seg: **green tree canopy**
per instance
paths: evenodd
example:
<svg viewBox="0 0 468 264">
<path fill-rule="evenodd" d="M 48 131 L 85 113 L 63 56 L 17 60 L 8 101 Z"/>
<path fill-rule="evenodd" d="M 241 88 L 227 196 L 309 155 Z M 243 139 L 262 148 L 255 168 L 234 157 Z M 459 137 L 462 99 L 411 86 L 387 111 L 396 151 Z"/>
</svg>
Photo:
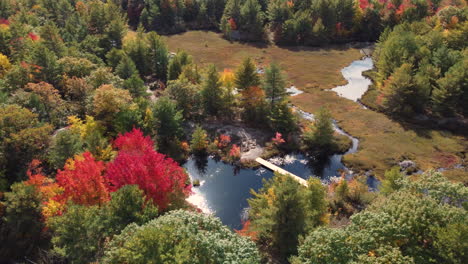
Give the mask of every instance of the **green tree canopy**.
<svg viewBox="0 0 468 264">
<path fill-rule="evenodd" d="M 249 212 L 249 219 L 251 222 L 251 230 L 255 232 L 260 243 L 269 247 L 273 250 L 278 252 L 283 259 L 284 259 L 297 252 L 297 247 L 300 236 L 305 234 L 306 230 L 309 230 L 323 223 L 324 217 L 326 210 L 325 191 L 319 180 L 313 178 L 309 179 L 307 188 L 301 185 L 288 175 L 275 174 L 273 178 L 264 182 L 263 187 L 257 192 L 251 191 L 253 197 L 248 200 L 251 209 Z"/>
<path fill-rule="evenodd" d="M 251 87 L 260 85 L 260 81 L 259 77 L 257 73 L 256 67 L 251 58 L 247 57 L 237 69 L 235 75 L 235 87 L 241 91 L 245 90 Z"/>
<path fill-rule="evenodd" d="M 131 224 L 109 243 L 104 254 L 103 263 L 146 263 L 150 262 L 159 263 L 239 263 L 251 264 L 260 263 L 259 254 L 253 242 L 234 233 L 222 224 L 219 219 L 199 213 L 177 210 L 160 217 L 143 225 Z"/>
<path fill-rule="evenodd" d="M 263 82 L 263 88 L 265 91 L 267 100 L 270 101 L 271 108 L 274 108 L 275 104 L 284 100 L 287 94 L 286 89 L 286 83 L 285 78 L 280 69 L 279 65 L 273 62 L 270 66 L 265 69 L 265 74 Z"/>
<path fill-rule="evenodd" d="M 401 189 L 387 196 L 381 196 L 367 209 L 351 217 L 351 223 L 343 228 L 320 228 L 309 234 L 299 248 L 297 257 L 291 263 L 383 263 L 423 263 L 463 263 L 467 260 L 466 249 L 466 235 L 452 229 L 455 225 L 462 232 L 466 231 L 466 224 L 468 217 L 466 209 L 462 206 L 464 197 L 468 196 L 468 188 L 460 184 L 451 183 L 438 172 L 428 172 L 415 181 L 404 179 Z M 453 243 L 456 238 L 462 239 L 457 243 Z"/>
</svg>

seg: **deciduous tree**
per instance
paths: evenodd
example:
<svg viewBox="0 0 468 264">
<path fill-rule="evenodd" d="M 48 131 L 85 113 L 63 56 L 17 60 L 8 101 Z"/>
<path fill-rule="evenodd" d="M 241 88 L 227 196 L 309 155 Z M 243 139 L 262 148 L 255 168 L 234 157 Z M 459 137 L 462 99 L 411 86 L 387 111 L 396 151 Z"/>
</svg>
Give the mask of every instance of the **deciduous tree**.
<svg viewBox="0 0 468 264">
<path fill-rule="evenodd" d="M 116 139 L 115 144 L 119 151 L 117 157 L 111 162 L 107 166 L 106 176 L 110 183 L 111 190 L 116 190 L 125 185 L 130 184 L 138 185 L 144 192 L 148 199 L 152 199 L 162 211 L 180 206 L 184 203 L 186 197 L 190 192 L 190 187 L 188 184 L 188 176 L 180 166 L 171 159 L 157 152 L 152 148 L 153 144 L 152 140 L 148 137 L 144 137 L 141 131 L 134 129 L 133 131 L 120 136 Z"/>
<path fill-rule="evenodd" d="M 59 199 L 65 202 L 70 200 L 77 204 L 84 205 L 101 205 L 109 200 L 109 195 L 107 181 L 104 177 L 103 174 L 105 166 L 103 162 L 95 160 L 91 153 L 87 152 L 77 156 L 65 164 L 64 169 L 58 171 L 56 178 L 58 185 L 64 189 L 63 195 L 60 195 Z"/>
<path fill-rule="evenodd" d="M 93 102 L 94 112 L 96 115 L 96 117 L 109 122 L 114 118 L 117 113 L 128 106 L 132 99 L 128 90 L 116 88 L 112 85 L 103 85 L 95 91 Z"/>
</svg>

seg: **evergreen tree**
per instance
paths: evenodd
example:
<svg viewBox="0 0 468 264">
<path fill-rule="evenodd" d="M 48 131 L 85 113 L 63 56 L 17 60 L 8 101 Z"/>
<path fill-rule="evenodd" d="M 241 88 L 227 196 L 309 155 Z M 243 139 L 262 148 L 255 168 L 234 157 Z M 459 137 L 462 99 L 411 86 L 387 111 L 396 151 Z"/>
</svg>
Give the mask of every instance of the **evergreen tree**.
<svg viewBox="0 0 468 264">
<path fill-rule="evenodd" d="M 258 242 L 270 247 L 270 250 L 274 250 L 279 252 L 282 259 L 286 259 L 291 255 L 296 253 L 299 240 L 299 236 L 303 235 L 308 227 L 311 228 L 323 223 L 322 219 L 326 212 L 325 192 L 319 181 L 309 180 L 310 186 L 307 188 L 301 185 L 291 177 L 287 175 L 276 174 L 273 178 L 264 182 L 263 186 L 258 192 L 252 191 L 252 197 L 248 201 L 250 207 L 249 218 L 251 226 L 248 228 L 257 233 Z"/>
<path fill-rule="evenodd" d="M 146 96 L 148 93 L 145 91 L 147 90 L 145 84 L 144 86 L 144 82 L 137 73 L 134 73 L 127 79 L 123 82 L 123 88 L 128 90 L 133 98 L 136 98 L 142 96 Z"/>
<path fill-rule="evenodd" d="M 200 154 L 205 153 L 208 146 L 208 143 L 207 134 L 205 130 L 203 130 L 201 126 L 197 126 L 192 135 L 191 143 L 190 145 L 192 152 L 196 154 Z"/>
<path fill-rule="evenodd" d="M 154 105 L 153 112 L 156 124 L 156 129 L 158 136 L 158 144 L 163 147 L 167 146 L 171 140 L 175 139 L 179 139 L 183 134 L 182 124 L 183 120 L 182 111 L 178 110 L 175 103 L 167 97 L 163 97 L 158 99 Z"/>
<path fill-rule="evenodd" d="M 280 102 L 272 109 L 268 113 L 269 125 L 272 130 L 280 132 L 286 135 L 297 130 L 297 121 L 296 116 L 292 113 L 291 109 L 286 102 Z"/>
<path fill-rule="evenodd" d="M 151 73 L 155 75 L 159 79 L 165 81 L 167 77 L 167 70 L 169 58 L 168 55 L 168 50 L 166 45 L 163 40 L 158 34 L 154 32 L 149 32 L 147 37 L 149 48 L 148 56 L 150 69 L 151 69 Z"/>
<path fill-rule="evenodd" d="M 127 29 L 126 20 L 121 17 L 117 17 L 119 18 L 114 19 L 110 22 L 106 28 L 105 33 L 105 35 L 103 39 L 103 43 L 102 47 L 104 48 L 105 52 L 106 53 L 112 49 L 112 48 L 116 48 L 118 49 L 122 48 L 122 40 L 126 33 Z"/>
<path fill-rule="evenodd" d="M 155 58 L 149 56 L 150 52 L 150 48 L 146 39 L 151 35 L 154 39 L 153 32 L 145 36 L 141 28 L 139 28 L 135 38 L 129 40 L 124 43 L 124 49 L 126 53 L 132 59 L 136 66 L 139 72 L 143 76 L 147 76 L 152 74 L 157 61 L 154 61 Z M 154 55 L 154 48 L 156 47 L 151 47 L 152 51 L 152 55 Z"/>
<path fill-rule="evenodd" d="M 391 113 L 398 114 L 407 114 L 411 113 L 418 108 L 415 98 L 418 98 L 419 93 L 418 92 L 417 87 L 414 83 L 412 74 L 412 65 L 405 63 L 395 70 L 395 71 L 389 78 L 385 86 L 383 91 L 385 96 L 384 106 L 387 111 Z"/>
<path fill-rule="evenodd" d="M 247 89 L 251 87 L 260 85 L 260 81 L 255 65 L 251 59 L 250 57 L 246 57 L 243 62 L 238 68 L 235 74 L 235 85 L 238 90 L 242 91 Z"/>
<path fill-rule="evenodd" d="M 403 184 L 402 180 L 404 179 L 404 175 L 400 172 L 400 168 L 397 166 L 391 169 L 386 171 L 384 175 L 384 179 L 380 188 L 379 188 L 381 193 L 385 195 L 387 195 L 399 190 L 402 186 Z"/>
<path fill-rule="evenodd" d="M 224 109 L 223 101 L 224 95 L 224 90 L 221 85 L 219 74 L 215 66 L 211 64 L 208 68 L 207 76 L 203 84 L 203 87 L 201 93 L 202 94 L 205 111 L 208 115 L 216 116 L 218 114 Z"/>
<path fill-rule="evenodd" d="M 115 69 L 125 56 L 127 56 L 123 50 L 121 49 L 112 48 L 106 55 L 106 61 L 108 66 L 115 70 Z"/>
<path fill-rule="evenodd" d="M 138 73 L 138 71 L 135 64 L 132 59 L 128 56 L 124 56 L 116 67 L 115 72 L 119 77 L 125 80 L 129 78 L 133 75 Z"/>
<path fill-rule="evenodd" d="M 264 32 L 263 28 L 264 24 L 265 15 L 262 11 L 258 0 L 246 0 L 242 6 L 240 12 L 240 26 L 241 30 L 249 34 L 248 39 L 251 40 L 259 40 L 263 38 Z"/>
<path fill-rule="evenodd" d="M 143 122 L 143 114 L 139 108 L 132 104 L 131 107 L 124 109 L 117 113 L 112 124 L 114 132 L 121 134 L 131 131 L 134 128 L 141 129 L 144 127 Z"/>
<path fill-rule="evenodd" d="M 182 71 L 182 66 L 178 58 L 176 57 L 174 57 L 174 58 L 170 60 L 168 67 L 168 73 L 167 79 L 168 81 L 172 80 L 176 80 L 178 78 Z"/>
<path fill-rule="evenodd" d="M 271 108 L 273 109 L 277 102 L 282 102 L 287 94 L 286 89 L 286 84 L 285 79 L 278 64 L 274 63 L 267 67 L 265 71 L 265 76 L 263 82 L 263 88 L 265 91 L 267 100 L 270 101 Z"/>
<path fill-rule="evenodd" d="M 438 80 L 432 95 L 432 101 L 437 112 L 444 114 L 453 114 L 457 112 L 457 110 L 467 112 L 468 112 L 467 100 L 468 98 L 468 59 L 464 59 L 450 68 L 444 77 Z"/>
<path fill-rule="evenodd" d="M 52 84 L 53 86 L 57 86 L 59 84 L 60 76 L 60 69 L 59 65 L 57 61 L 57 56 L 44 45 L 45 44 L 40 43 L 35 46 L 31 52 L 30 61 L 34 67 L 40 66 L 40 70 L 33 71 L 34 76 L 39 80 Z"/>
<path fill-rule="evenodd" d="M 55 23 L 51 22 L 53 21 L 48 21 L 41 27 L 40 34 L 42 42 L 49 50 L 53 52 L 58 56 L 63 56 L 65 51 L 66 47 L 61 36 L 58 28 Z"/>
<path fill-rule="evenodd" d="M 16 183 L 11 186 L 11 192 L 5 193 L 5 200 L 3 203 L 3 216 L 0 220 L 0 261 L 7 261 L 12 260 L 23 261 L 25 257 L 34 258 L 39 252 L 39 247 L 47 245 L 47 238 L 42 231 L 45 227 L 42 218 L 41 210 L 42 204 L 39 193 L 34 186 L 23 183 Z"/>
<path fill-rule="evenodd" d="M 239 25 L 241 20 L 240 21 L 241 14 L 240 16 L 241 1 L 239 0 L 228 0 L 226 3 L 223 13 L 222 17 L 221 18 L 220 29 L 224 34 L 226 36 L 230 38 L 232 36 L 230 35 L 232 30 L 238 30 Z"/>
<path fill-rule="evenodd" d="M 334 132 L 330 113 L 327 109 L 322 107 L 315 116 L 314 121 L 310 128 L 304 135 L 304 141 L 309 149 L 313 149 L 325 153 L 329 152 L 333 144 L 333 134 Z"/>
<path fill-rule="evenodd" d="M 169 80 L 173 80 L 177 79 L 182 72 L 183 68 L 187 65 L 192 63 L 192 59 L 190 55 L 189 55 L 184 51 L 179 51 L 170 61 L 168 67 L 168 75 L 167 79 Z"/>
<path fill-rule="evenodd" d="M 145 6 L 141 14 L 140 19 L 140 20 L 144 26 L 147 30 L 151 30 L 156 28 L 157 21 L 159 17 L 160 13 L 160 9 L 159 8 L 156 0 L 149 0 L 145 1 Z"/>
<path fill-rule="evenodd" d="M 50 163 L 54 169 L 58 169 L 62 168 L 68 158 L 72 158 L 74 155 L 79 153 L 83 151 L 83 143 L 81 139 L 79 134 L 69 130 L 70 129 L 66 129 L 56 134 L 52 141 L 50 148 L 49 147 L 48 159 Z"/>
</svg>

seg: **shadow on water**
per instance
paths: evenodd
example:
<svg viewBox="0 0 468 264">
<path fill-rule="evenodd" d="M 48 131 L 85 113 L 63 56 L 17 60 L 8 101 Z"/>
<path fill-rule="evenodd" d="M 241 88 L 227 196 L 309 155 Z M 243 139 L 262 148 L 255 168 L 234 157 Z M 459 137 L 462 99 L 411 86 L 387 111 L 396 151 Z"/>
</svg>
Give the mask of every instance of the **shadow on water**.
<svg viewBox="0 0 468 264">
<path fill-rule="evenodd" d="M 204 154 L 205 155 L 195 155 L 191 158 L 194 160 L 195 167 L 200 175 L 204 175 L 206 173 L 208 164 L 208 155 Z"/>
</svg>

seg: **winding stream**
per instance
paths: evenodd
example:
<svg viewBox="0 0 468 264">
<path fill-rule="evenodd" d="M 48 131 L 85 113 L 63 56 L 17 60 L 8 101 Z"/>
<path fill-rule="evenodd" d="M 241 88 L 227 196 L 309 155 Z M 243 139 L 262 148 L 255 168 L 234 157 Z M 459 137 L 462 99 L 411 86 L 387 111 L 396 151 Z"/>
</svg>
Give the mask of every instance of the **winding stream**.
<svg viewBox="0 0 468 264">
<path fill-rule="evenodd" d="M 370 57 L 366 57 L 365 59 L 359 60 L 354 61 L 348 66 L 342 69 L 341 72 L 343 76 L 348 82 L 346 85 L 336 87 L 330 90 L 336 92 L 340 96 L 356 102 L 360 99 L 367 90 L 369 85 L 371 84 L 371 80 L 363 76 L 362 72 L 369 70 L 373 68 L 373 62 Z"/>
<path fill-rule="evenodd" d="M 258 191 L 263 185 L 263 179 L 269 179 L 274 176 L 272 172 L 263 168 L 255 169 L 242 169 L 207 157 L 203 159 L 190 158 L 183 166 L 187 171 L 191 178 L 200 180 L 200 187 L 193 187 L 193 193 L 187 200 L 206 213 L 218 216 L 223 223 L 234 229 L 241 229 L 242 221 L 246 218 L 248 209 L 247 199 L 251 197 L 250 190 Z M 319 177 L 324 183 L 328 183 L 333 177 L 338 176 L 343 172 L 350 178 L 354 173 L 347 169 L 342 162 L 343 155 L 355 153 L 358 149 L 359 141 L 344 131 L 334 122 L 334 128 L 337 133 L 344 135 L 352 140 L 352 147 L 344 154 L 336 154 L 329 157 L 326 161 L 310 159 L 302 154 L 289 154 L 284 157 L 270 159 L 271 162 L 296 175 L 305 179 L 312 176 Z M 364 94 L 371 82 L 370 80 L 362 76 L 362 72 L 371 69 L 373 66 L 371 58 L 366 58 L 355 61 L 341 71 L 348 84 L 331 89 L 340 95 L 351 100 L 356 101 Z M 378 185 L 378 181 L 372 177 L 368 177 L 368 184 L 371 189 L 375 189 Z M 304 119 L 313 120 L 313 114 L 297 109 Z M 294 86 L 288 89 L 292 97 L 303 92 Z"/>
</svg>

